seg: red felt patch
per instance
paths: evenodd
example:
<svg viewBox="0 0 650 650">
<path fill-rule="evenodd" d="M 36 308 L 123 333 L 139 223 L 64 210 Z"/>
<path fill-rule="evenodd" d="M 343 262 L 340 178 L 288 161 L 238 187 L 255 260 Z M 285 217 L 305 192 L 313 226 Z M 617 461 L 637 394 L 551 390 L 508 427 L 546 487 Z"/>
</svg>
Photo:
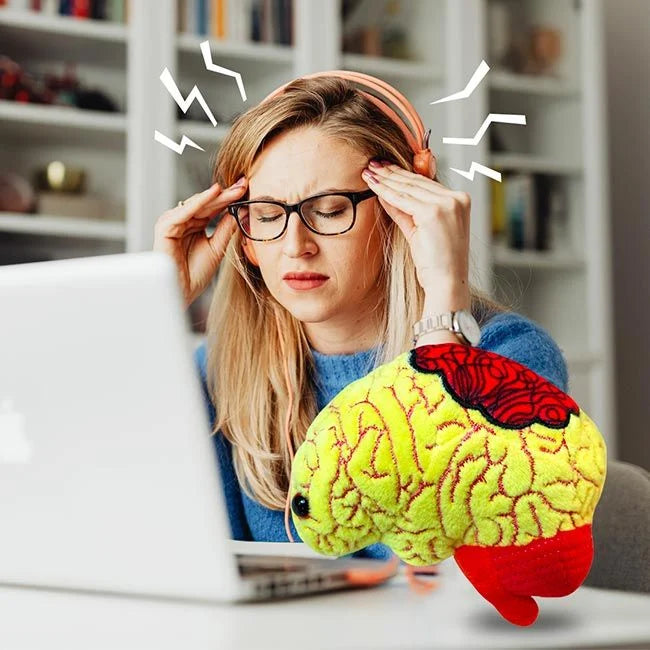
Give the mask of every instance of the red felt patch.
<svg viewBox="0 0 650 650">
<path fill-rule="evenodd" d="M 568 424 L 571 414 L 580 415 L 579 406 L 563 391 L 550 382 L 522 364 L 498 354 L 479 348 L 452 343 L 420 346 L 412 350 L 409 356 L 409 363 L 416 371 L 440 374 L 448 391 L 463 407 L 479 409 L 492 423 L 509 428 L 522 428 L 536 422 L 552 428 L 565 428 Z"/>
</svg>

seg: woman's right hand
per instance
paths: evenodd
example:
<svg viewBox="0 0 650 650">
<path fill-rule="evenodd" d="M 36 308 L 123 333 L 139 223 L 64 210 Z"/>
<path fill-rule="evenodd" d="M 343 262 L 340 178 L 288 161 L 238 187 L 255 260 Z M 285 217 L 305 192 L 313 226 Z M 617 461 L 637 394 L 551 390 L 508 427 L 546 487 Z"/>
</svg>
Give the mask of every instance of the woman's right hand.
<svg viewBox="0 0 650 650">
<path fill-rule="evenodd" d="M 159 217 L 155 225 L 153 250 L 161 251 L 170 255 L 177 266 L 179 282 L 187 308 L 210 283 L 224 255 L 231 237 L 237 229 L 237 222 L 227 214 L 220 219 L 212 236 L 208 238 L 205 229 L 212 218 L 245 193 L 247 185 L 247 178 L 243 177 L 243 184 L 239 186 L 235 184 L 223 190 L 217 183 L 206 190 L 190 197 L 183 204 L 166 211 Z"/>
</svg>

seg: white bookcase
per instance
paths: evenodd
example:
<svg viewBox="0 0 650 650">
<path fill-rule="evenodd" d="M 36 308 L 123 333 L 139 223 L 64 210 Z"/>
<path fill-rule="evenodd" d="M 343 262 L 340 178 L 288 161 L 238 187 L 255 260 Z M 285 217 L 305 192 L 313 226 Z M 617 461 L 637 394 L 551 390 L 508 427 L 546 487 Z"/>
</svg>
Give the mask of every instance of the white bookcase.
<svg viewBox="0 0 650 650">
<path fill-rule="evenodd" d="M 611 457 L 616 455 L 609 235 L 609 199 L 606 172 L 602 0 L 406 0 L 402 1 L 413 61 L 342 53 L 341 1 L 294 0 L 294 45 L 210 40 L 214 63 L 241 72 L 248 99 L 243 103 L 234 78 L 206 71 L 200 50 L 204 36 L 177 34 L 176 0 L 157 0 L 155 12 L 147 2 L 133 2 L 128 26 L 0 9 L 0 52 L 34 67 L 65 59 L 78 62 L 79 77 L 90 83 L 97 79 L 121 101 L 124 113 L 112 114 L 0 102 L 0 167 L 26 173 L 39 164 L 61 156 L 90 170 L 91 188 L 125 204 L 124 222 L 0 214 L 0 253 L 11 260 L 58 257 L 151 249 L 157 215 L 209 184 L 211 164 L 233 116 L 254 105 L 279 85 L 301 74 L 328 69 L 353 69 L 379 76 L 397 87 L 415 106 L 431 133 L 430 145 L 438 157 L 444 183 L 472 194 L 472 283 L 512 303 L 515 309 L 541 323 L 556 339 L 569 362 L 571 394 L 597 422 L 607 439 Z M 565 185 L 569 199 L 561 245 L 548 253 L 509 250 L 492 244 L 489 179 L 479 174 L 470 182 L 449 168 L 469 169 L 473 161 L 500 170 L 538 171 L 556 175 Z M 562 27 L 566 51 L 559 80 L 509 74 L 490 63 L 488 12 L 490 2 L 502 2 L 524 13 L 529 20 Z M 490 112 L 525 113 L 528 126 L 498 125 L 512 148 L 508 154 L 490 151 L 489 129 L 477 146 L 444 145 L 443 136 L 472 137 Z M 177 107 L 158 78 L 167 66 L 185 97 L 195 84 L 201 91 L 219 124 L 177 119 Z M 463 90 L 482 59 L 492 68 L 471 98 L 431 106 L 433 100 Z M 205 149 L 204 153 L 188 147 L 182 157 L 154 141 L 154 129 L 177 141 L 186 134 Z M 377 21 L 382 3 L 377 1 L 349 21 Z"/>
</svg>

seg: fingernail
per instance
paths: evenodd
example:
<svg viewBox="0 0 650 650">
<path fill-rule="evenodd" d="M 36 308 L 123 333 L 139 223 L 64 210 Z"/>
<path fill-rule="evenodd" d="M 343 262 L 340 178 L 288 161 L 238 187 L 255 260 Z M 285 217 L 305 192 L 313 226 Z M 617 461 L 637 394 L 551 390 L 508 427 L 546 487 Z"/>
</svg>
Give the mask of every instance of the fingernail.
<svg viewBox="0 0 650 650">
<path fill-rule="evenodd" d="M 233 187 L 239 187 L 243 186 L 246 182 L 246 178 L 245 176 L 241 176 L 232 186 Z"/>
<path fill-rule="evenodd" d="M 379 161 L 375 160 L 370 160 L 368 164 L 370 166 L 368 167 L 377 168 L 381 168 L 383 165 L 383 163 Z"/>
<path fill-rule="evenodd" d="M 376 182 L 378 178 L 374 173 L 366 169 L 362 172 L 362 176 L 367 179 L 369 179 Z"/>
</svg>

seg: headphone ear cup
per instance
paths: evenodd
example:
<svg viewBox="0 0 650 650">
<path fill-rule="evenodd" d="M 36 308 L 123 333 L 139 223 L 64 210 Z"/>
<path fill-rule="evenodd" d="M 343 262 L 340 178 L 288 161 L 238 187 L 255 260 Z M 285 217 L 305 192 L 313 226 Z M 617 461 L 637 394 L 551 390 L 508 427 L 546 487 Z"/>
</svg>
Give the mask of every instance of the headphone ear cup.
<svg viewBox="0 0 650 650">
<path fill-rule="evenodd" d="M 420 151 L 414 155 L 414 159 L 413 164 L 415 172 L 433 180 L 436 174 L 436 160 L 429 148 Z"/>
<path fill-rule="evenodd" d="M 250 243 L 245 239 L 242 243 L 242 249 L 248 260 L 254 265 L 259 267 L 259 263 L 257 258 Z"/>
</svg>

